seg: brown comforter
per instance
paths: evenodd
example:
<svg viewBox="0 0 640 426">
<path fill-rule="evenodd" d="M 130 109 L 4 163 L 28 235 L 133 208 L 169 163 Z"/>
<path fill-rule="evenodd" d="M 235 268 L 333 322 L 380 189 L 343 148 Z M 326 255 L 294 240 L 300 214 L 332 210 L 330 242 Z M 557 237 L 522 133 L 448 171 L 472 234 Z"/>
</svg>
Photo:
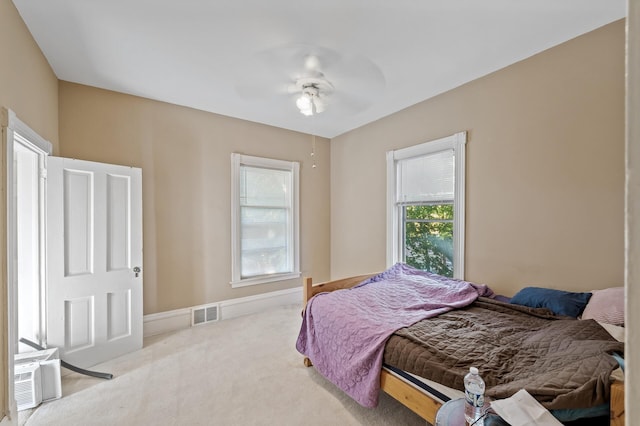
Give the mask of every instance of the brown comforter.
<svg viewBox="0 0 640 426">
<path fill-rule="evenodd" d="M 618 365 L 610 353 L 623 352 L 624 344 L 616 341 L 593 320 L 577 320 L 554 316 L 545 309 L 533 309 L 481 298 L 469 307 L 452 311 L 399 330 L 388 341 L 384 355 L 384 363 L 459 390 L 464 390 L 463 378 L 471 366 L 478 367 L 487 387 L 485 395 L 495 399 L 506 398 L 524 388 L 548 409 L 585 408 L 605 403 L 609 400 L 610 374 Z"/>
</svg>

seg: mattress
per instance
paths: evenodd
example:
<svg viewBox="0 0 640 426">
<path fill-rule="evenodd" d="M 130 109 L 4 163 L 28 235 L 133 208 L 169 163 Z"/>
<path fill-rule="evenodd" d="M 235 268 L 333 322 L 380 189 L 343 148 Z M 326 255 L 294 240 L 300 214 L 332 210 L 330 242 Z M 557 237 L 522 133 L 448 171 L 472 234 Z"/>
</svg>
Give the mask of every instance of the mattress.
<svg viewBox="0 0 640 426">
<path fill-rule="evenodd" d="M 580 409 L 601 406 L 609 402 L 610 374 L 619 366 L 612 353 L 624 351 L 624 344 L 617 341 L 592 319 L 585 321 L 556 317 L 546 312 L 481 298 L 467 308 L 455 310 L 399 330 L 388 340 L 384 355 L 384 364 L 459 391 L 463 390 L 463 378 L 471 366 L 478 367 L 487 385 L 487 396 L 496 399 L 506 398 L 523 388 L 549 409 Z"/>
</svg>

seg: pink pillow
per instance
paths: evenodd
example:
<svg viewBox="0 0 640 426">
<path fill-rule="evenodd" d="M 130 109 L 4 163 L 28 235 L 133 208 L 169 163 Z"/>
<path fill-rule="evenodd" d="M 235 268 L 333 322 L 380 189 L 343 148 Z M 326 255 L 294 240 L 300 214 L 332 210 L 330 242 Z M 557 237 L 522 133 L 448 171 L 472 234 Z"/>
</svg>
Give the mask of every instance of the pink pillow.
<svg viewBox="0 0 640 426">
<path fill-rule="evenodd" d="M 582 319 L 593 319 L 600 322 L 616 325 L 624 326 L 624 307 L 625 303 L 624 296 L 624 287 L 615 287 L 602 290 L 594 290 L 591 297 L 582 314 Z"/>
</svg>

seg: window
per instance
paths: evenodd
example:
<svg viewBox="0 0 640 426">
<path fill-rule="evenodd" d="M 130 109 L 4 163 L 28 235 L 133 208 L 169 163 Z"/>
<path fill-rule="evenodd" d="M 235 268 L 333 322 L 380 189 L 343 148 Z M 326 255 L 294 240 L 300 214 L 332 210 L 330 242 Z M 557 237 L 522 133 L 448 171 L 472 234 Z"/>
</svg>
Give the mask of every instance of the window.
<svg viewBox="0 0 640 426">
<path fill-rule="evenodd" d="M 232 287 L 239 287 L 300 277 L 299 266 L 299 203 L 298 199 L 299 175 L 299 163 L 235 154 L 231 155 L 232 167 Z"/>
<path fill-rule="evenodd" d="M 387 243 L 387 259 L 389 265 L 399 262 L 404 262 L 414 267 L 450 277 L 464 278 L 464 182 L 466 131 L 448 137 L 387 153 L 387 202 L 388 206 Z"/>
</svg>

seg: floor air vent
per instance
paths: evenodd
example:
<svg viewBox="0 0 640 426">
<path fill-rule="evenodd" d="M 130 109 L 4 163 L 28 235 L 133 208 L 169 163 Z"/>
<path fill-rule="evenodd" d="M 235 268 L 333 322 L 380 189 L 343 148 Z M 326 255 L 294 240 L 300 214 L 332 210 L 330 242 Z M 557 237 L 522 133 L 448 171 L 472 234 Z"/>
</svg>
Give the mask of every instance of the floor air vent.
<svg viewBox="0 0 640 426">
<path fill-rule="evenodd" d="M 212 305 L 208 305 L 192 308 L 192 326 L 195 326 L 219 320 L 219 308 L 217 304 Z"/>
</svg>

